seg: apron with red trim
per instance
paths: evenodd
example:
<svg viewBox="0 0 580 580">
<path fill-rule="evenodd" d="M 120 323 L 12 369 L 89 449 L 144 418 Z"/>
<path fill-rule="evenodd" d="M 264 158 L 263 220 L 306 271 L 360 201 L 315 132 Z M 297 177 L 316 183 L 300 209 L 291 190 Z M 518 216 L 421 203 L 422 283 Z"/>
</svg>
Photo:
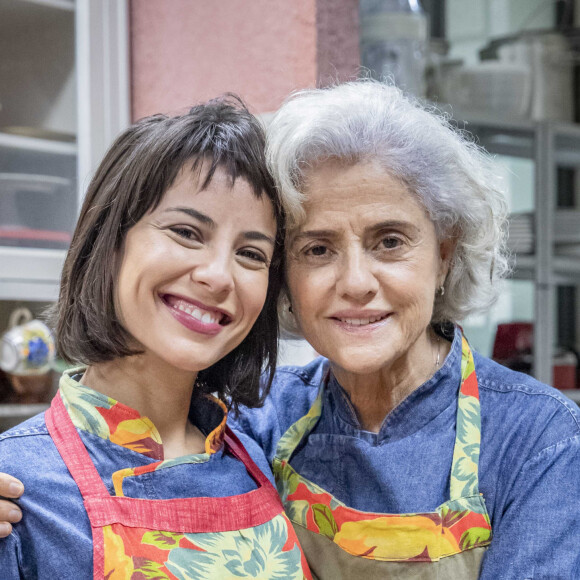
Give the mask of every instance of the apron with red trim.
<svg viewBox="0 0 580 580">
<path fill-rule="evenodd" d="M 227 426 L 224 439 L 225 450 L 242 462 L 258 488 L 245 494 L 226 497 L 207 497 L 149 500 L 110 495 L 95 467 L 65 408 L 61 396 L 57 394 L 46 414 L 46 422 L 50 435 L 82 495 L 93 534 L 94 580 L 142 580 L 149 577 L 158 580 L 194 580 L 239 578 L 300 579 L 311 577 L 295 533 L 283 511 L 277 492 L 249 455 L 232 431 Z"/>
<path fill-rule="evenodd" d="M 473 357 L 467 341 L 462 338 L 461 382 L 458 397 L 455 444 L 450 479 L 450 499 L 430 513 L 389 514 L 365 512 L 353 509 L 295 471 L 289 462 L 298 445 L 310 434 L 321 416 L 323 386 L 309 412 L 290 427 L 279 441 L 273 467 L 279 493 L 288 516 L 293 523 L 314 578 L 322 580 L 359 579 L 430 579 L 437 578 L 466 580 L 478 578 L 483 553 L 491 541 L 491 526 L 483 497 L 479 492 L 478 468 L 481 436 L 481 421 L 478 386 Z"/>
</svg>

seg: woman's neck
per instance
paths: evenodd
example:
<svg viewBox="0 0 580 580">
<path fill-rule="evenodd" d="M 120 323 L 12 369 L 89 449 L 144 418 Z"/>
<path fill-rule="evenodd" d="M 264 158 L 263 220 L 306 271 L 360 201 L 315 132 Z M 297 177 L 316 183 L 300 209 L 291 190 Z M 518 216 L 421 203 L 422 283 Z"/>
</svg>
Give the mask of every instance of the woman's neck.
<svg viewBox="0 0 580 580">
<path fill-rule="evenodd" d="M 172 367 L 162 368 L 162 365 L 153 364 L 146 355 L 138 355 L 95 364 L 88 367 L 82 379 L 83 384 L 120 402 L 134 409 L 151 420 L 158 431 L 163 444 L 164 458 L 168 459 L 188 454 L 204 452 L 205 438 L 198 429 L 189 422 L 188 417 L 194 385 L 197 373 L 179 371 Z"/>
<path fill-rule="evenodd" d="M 378 433 L 387 415 L 440 368 L 451 347 L 449 342 L 434 335 L 428 339 L 426 347 L 420 349 L 421 356 L 404 357 L 372 373 L 364 374 L 356 374 L 331 364 L 333 374 L 341 386 L 348 394 L 362 429 L 372 432 Z"/>
</svg>

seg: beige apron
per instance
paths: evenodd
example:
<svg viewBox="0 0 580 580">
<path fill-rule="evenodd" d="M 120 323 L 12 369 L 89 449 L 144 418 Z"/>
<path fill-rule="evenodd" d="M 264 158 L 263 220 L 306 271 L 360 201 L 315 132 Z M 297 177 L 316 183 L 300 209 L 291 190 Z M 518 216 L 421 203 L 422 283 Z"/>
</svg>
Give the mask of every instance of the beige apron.
<svg viewBox="0 0 580 580">
<path fill-rule="evenodd" d="M 300 442 L 310 434 L 321 415 L 323 386 L 309 412 L 290 427 L 280 440 L 273 465 L 278 490 L 288 516 L 293 523 L 314 577 L 322 580 L 359 579 L 368 580 L 388 578 L 399 579 L 430 579 L 437 578 L 466 580 L 478 578 L 482 557 L 491 540 L 491 527 L 484 500 L 479 491 L 478 471 L 481 423 L 478 386 L 472 353 L 464 337 L 462 341 L 461 382 L 458 397 L 456 435 L 450 481 L 450 499 L 430 513 L 388 514 L 365 512 L 348 507 L 323 489 L 300 475 L 288 463 Z"/>
</svg>

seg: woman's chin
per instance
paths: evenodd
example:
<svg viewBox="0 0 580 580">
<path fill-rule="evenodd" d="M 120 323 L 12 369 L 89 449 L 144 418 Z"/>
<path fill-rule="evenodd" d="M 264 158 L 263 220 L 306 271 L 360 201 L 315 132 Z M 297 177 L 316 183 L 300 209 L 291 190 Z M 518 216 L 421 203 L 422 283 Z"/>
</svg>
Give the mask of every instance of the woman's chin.
<svg viewBox="0 0 580 580">
<path fill-rule="evenodd" d="M 375 358 L 364 358 L 344 357 L 338 357 L 336 358 L 328 358 L 331 362 L 331 366 L 336 373 L 346 376 L 359 376 L 372 375 L 380 372 L 390 366 L 390 361 L 387 361 L 383 356 L 379 359 Z"/>
</svg>

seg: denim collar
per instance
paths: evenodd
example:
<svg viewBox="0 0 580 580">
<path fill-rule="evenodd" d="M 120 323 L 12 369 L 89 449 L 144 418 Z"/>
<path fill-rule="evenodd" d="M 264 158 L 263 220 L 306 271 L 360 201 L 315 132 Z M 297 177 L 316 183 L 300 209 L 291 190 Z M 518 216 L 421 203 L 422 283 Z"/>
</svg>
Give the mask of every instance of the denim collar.
<svg viewBox="0 0 580 580">
<path fill-rule="evenodd" d="M 60 379 L 59 391 L 71 419 L 77 428 L 110 441 L 116 444 L 161 462 L 164 456 L 161 438 L 157 429 L 149 418 L 140 415 L 138 411 L 84 385 L 79 382 L 85 369 L 81 367 L 65 371 Z M 190 413 L 190 420 L 206 435 L 205 446 L 205 454 L 210 455 L 220 450 L 222 446 L 227 416 L 226 406 L 220 401 L 208 394 L 194 399 Z"/>
<path fill-rule="evenodd" d="M 456 325 L 450 351 L 439 369 L 434 375 L 408 395 L 403 401 L 387 414 L 378 433 L 363 431 L 349 396 L 331 373 L 326 391 L 323 406 L 323 416 L 331 414 L 331 422 L 336 424 L 340 433 L 363 439 L 373 444 L 394 441 L 413 434 L 438 416 L 451 405 L 456 405 L 458 391 L 461 379 L 461 342 L 462 334 L 460 328 Z"/>
</svg>

